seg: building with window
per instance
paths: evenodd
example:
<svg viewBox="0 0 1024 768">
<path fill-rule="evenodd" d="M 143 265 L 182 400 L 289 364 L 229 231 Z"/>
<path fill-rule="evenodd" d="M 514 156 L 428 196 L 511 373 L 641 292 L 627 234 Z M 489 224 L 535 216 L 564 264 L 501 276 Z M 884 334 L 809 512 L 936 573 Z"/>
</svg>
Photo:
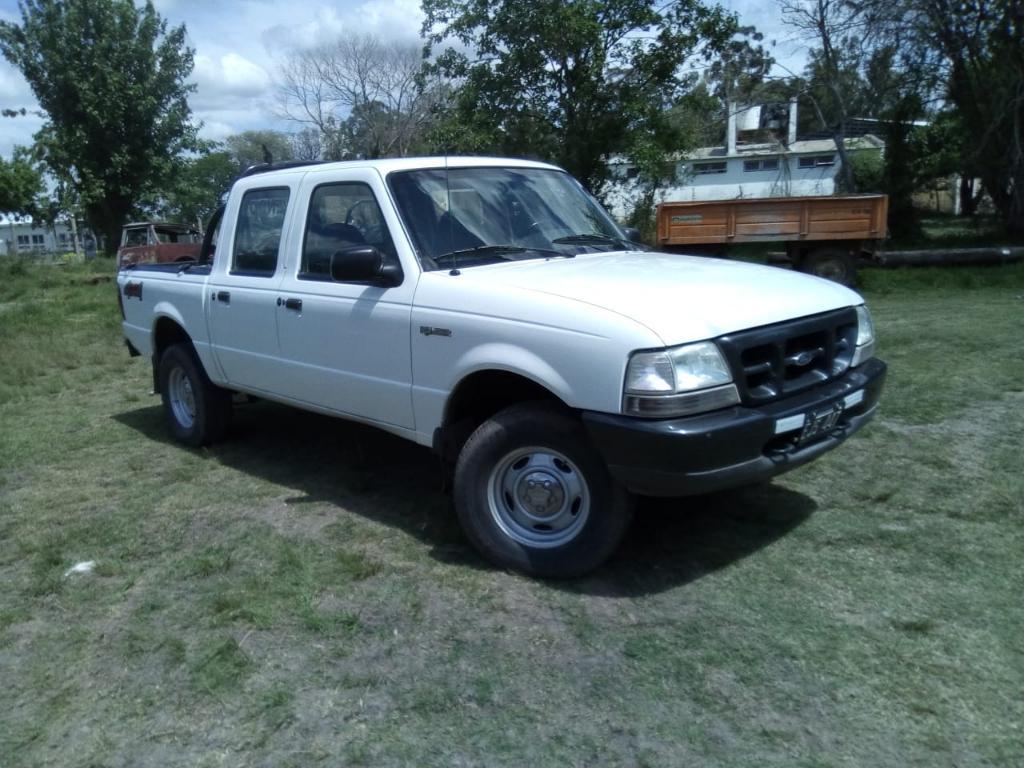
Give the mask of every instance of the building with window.
<svg viewBox="0 0 1024 768">
<path fill-rule="evenodd" d="M 657 202 L 715 200 L 756 197 L 825 196 L 835 194 L 840 166 L 835 141 L 830 138 L 810 138 L 798 140 L 796 134 L 796 103 L 791 101 L 788 114 L 778 119 L 779 113 L 756 106 L 730 109 L 725 145 L 701 148 L 676 158 L 676 183 L 659 190 Z M 628 215 L 641 191 L 636 181 L 637 171 L 623 158 L 613 158 L 610 163 L 612 181 L 604 192 L 612 213 L 621 219 Z M 847 138 L 845 145 L 847 154 L 884 151 L 884 142 L 871 133 Z"/>
<path fill-rule="evenodd" d="M 20 255 L 62 253 L 74 250 L 72 231 L 69 224 L 65 222 L 58 222 L 52 227 L 33 222 L 31 218 L 16 219 L 0 216 L 0 255 Z"/>
</svg>

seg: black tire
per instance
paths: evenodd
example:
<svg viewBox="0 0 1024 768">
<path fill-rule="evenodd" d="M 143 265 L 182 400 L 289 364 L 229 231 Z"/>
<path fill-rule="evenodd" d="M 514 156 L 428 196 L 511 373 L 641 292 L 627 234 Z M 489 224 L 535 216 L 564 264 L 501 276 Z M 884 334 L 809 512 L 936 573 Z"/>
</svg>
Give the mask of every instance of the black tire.
<svg viewBox="0 0 1024 768">
<path fill-rule="evenodd" d="M 850 252 L 839 248 L 820 248 L 812 251 L 805 256 L 801 262 L 800 267 L 801 271 L 851 287 L 856 284 L 856 263 Z"/>
<path fill-rule="evenodd" d="M 582 575 L 603 563 L 619 545 L 632 517 L 632 498 L 610 475 L 579 419 L 554 404 L 533 402 L 510 406 L 483 423 L 469 438 L 458 456 L 454 482 L 454 501 L 460 523 L 475 548 L 492 563 L 530 575 L 548 578 L 568 578 Z"/>
<path fill-rule="evenodd" d="M 229 426 L 231 417 L 231 393 L 213 384 L 206 374 L 191 344 L 179 343 L 167 348 L 160 359 L 158 375 L 164 414 L 169 430 L 177 441 L 195 447 L 210 444 L 223 438 Z"/>
</svg>

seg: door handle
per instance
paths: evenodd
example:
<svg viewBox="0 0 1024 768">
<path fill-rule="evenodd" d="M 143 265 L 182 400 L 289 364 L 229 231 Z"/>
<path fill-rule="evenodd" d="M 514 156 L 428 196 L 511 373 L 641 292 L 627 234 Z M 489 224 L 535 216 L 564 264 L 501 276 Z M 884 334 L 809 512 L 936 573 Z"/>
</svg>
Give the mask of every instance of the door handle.
<svg viewBox="0 0 1024 768">
<path fill-rule="evenodd" d="M 218 291 L 215 296 L 215 299 L 227 304 L 230 304 L 230 292 L 226 291 Z"/>
<path fill-rule="evenodd" d="M 297 311 L 301 311 L 302 307 L 302 300 L 297 298 L 288 298 L 283 301 L 284 308 Z"/>
</svg>

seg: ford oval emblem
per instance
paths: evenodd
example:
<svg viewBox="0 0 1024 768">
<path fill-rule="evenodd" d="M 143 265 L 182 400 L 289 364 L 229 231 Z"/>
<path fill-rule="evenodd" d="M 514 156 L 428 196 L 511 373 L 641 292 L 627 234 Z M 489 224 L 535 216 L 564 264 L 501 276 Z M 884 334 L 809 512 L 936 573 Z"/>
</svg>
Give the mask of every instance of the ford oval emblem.
<svg viewBox="0 0 1024 768">
<path fill-rule="evenodd" d="M 794 364 L 801 367 L 808 365 L 814 359 L 814 354 L 809 351 L 805 351 L 798 354 L 792 358 Z"/>
</svg>

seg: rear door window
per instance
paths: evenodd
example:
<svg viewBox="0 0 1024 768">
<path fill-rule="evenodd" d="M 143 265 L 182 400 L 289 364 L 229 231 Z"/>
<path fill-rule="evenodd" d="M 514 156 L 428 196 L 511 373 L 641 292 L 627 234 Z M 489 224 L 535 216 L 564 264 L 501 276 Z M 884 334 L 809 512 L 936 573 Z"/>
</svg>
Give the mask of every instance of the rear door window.
<svg viewBox="0 0 1024 768">
<path fill-rule="evenodd" d="M 289 188 L 252 189 L 245 193 L 242 199 L 237 220 L 232 257 L 232 273 L 263 277 L 271 277 L 277 269 L 282 232 L 289 199 Z"/>
</svg>

